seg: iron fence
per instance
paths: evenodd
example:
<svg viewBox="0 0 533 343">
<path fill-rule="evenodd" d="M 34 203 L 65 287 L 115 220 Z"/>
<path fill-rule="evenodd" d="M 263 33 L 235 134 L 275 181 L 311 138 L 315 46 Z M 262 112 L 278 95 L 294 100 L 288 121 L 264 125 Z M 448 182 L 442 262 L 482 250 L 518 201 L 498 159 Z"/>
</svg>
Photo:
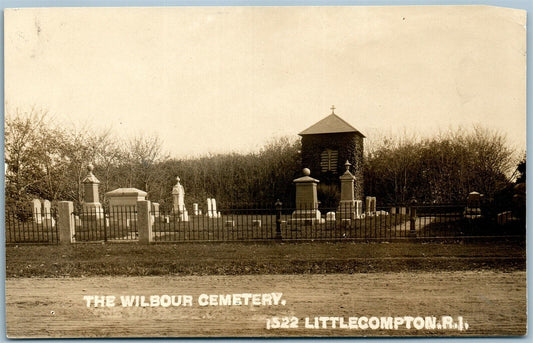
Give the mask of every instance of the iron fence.
<svg viewBox="0 0 533 343">
<path fill-rule="evenodd" d="M 292 240 L 386 240 L 414 238 L 448 238 L 525 235 L 525 225 L 514 222 L 509 225 L 498 225 L 494 219 L 485 217 L 470 218 L 464 215 L 465 205 L 387 206 L 364 210 L 351 205 L 340 208 L 325 208 L 304 206 L 297 208 L 285 208 L 279 205 L 271 208 L 225 208 L 217 212 L 194 215 L 169 211 L 152 212 L 152 222 L 153 242 L 214 241 L 248 241 L 277 239 Z"/>
<path fill-rule="evenodd" d="M 77 242 L 90 241 L 122 241 L 135 240 L 138 238 L 137 217 L 137 211 L 135 206 L 118 206 L 109 208 L 79 208 L 72 214 L 75 227 L 75 231 L 74 240 Z"/>
<path fill-rule="evenodd" d="M 365 209 L 352 205 L 334 208 L 304 206 L 297 208 L 287 208 L 278 203 L 276 205 L 255 207 L 249 206 L 236 208 L 232 206 L 201 213 L 187 213 L 183 211 L 150 210 L 150 217 L 153 242 L 212 242 L 285 240 L 289 241 L 304 240 L 389 240 L 413 238 L 447 238 L 513 236 L 525 236 L 525 223 L 510 216 L 503 224 L 502 220 L 480 215 L 467 215 L 464 205 L 385 206 Z M 139 236 L 136 206 L 122 206 L 109 208 L 78 208 L 71 214 L 74 225 L 74 241 L 79 242 L 102 241 L 137 241 Z M 6 243 L 58 243 L 57 211 L 53 209 L 48 213 L 39 214 L 13 209 L 6 209 Z"/>
<path fill-rule="evenodd" d="M 53 208 L 44 212 L 38 212 L 34 214 L 32 210 L 13 208 L 6 208 L 5 215 L 5 239 L 7 244 L 29 243 L 56 244 L 59 242 L 59 237 L 57 225 L 57 211 Z"/>
</svg>

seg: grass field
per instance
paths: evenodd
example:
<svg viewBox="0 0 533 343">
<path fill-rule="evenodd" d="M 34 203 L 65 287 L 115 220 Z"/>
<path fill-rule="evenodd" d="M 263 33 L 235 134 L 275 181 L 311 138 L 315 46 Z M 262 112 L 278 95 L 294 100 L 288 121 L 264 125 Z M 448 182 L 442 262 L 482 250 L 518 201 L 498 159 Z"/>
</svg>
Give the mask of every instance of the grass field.
<svg viewBox="0 0 533 343">
<path fill-rule="evenodd" d="M 525 243 L 520 241 L 492 241 L 464 243 L 426 243 L 416 242 L 384 243 L 321 242 L 277 243 L 205 243 L 157 244 L 148 246 L 135 243 L 95 244 L 77 244 L 65 246 L 50 245 L 44 246 L 6 246 L 6 277 L 44 277 L 120 275 L 131 276 L 160 275 L 261 274 L 318 273 L 348 273 L 402 271 L 467 270 L 493 269 L 498 270 L 525 270 Z"/>
</svg>

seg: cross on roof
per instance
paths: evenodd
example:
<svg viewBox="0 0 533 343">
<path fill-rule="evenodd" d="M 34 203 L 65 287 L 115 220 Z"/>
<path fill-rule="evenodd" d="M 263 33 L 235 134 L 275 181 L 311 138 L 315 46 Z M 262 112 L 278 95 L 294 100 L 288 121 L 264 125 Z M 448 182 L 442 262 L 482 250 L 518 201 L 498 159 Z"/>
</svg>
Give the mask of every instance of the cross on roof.
<svg viewBox="0 0 533 343">
<path fill-rule="evenodd" d="M 332 104 L 331 111 L 332 109 L 332 114 L 336 114 L 334 112 L 335 108 L 334 104 L 333 106 Z"/>
</svg>

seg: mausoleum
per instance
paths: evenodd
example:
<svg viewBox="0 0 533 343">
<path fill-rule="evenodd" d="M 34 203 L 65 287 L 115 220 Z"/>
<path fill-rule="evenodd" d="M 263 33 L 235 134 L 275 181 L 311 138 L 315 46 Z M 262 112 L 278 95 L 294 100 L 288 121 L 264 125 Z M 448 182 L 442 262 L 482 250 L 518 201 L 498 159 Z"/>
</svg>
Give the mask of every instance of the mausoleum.
<svg viewBox="0 0 533 343">
<path fill-rule="evenodd" d="M 351 165 L 351 172 L 355 178 L 354 183 L 354 194 L 356 200 L 362 200 L 363 196 L 363 145 L 365 136 L 358 130 L 336 114 L 334 105 L 331 107 L 332 112 L 327 116 L 313 125 L 299 133 L 302 138 L 302 167 L 309 168 L 314 176 L 319 179 L 322 185 L 327 185 L 333 187 L 338 187 L 339 183 L 339 178 L 345 171 L 345 162 L 348 161 Z"/>
</svg>

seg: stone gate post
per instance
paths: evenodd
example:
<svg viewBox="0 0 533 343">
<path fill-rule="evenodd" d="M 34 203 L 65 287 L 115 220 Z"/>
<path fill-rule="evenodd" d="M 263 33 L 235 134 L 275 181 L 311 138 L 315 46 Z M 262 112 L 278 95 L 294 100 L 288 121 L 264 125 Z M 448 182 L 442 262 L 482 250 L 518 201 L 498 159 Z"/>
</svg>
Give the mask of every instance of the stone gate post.
<svg viewBox="0 0 533 343">
<path fill-rule="evenodd" d="M 74 212 L 73 202 L 67 201 L 60 201 L 58 204 L 58 219 L 59 243 L 62 244 L 70 244 L 74 242 L 75 238 L 75 225 L 73 212 Z"/>
<path fill-rule="evenodd" d="M 152 224 L 150 211 L 151 207 L 150 201 L 146 200 L 137 201 L 137 225 L 139 236 L 139 243 L 149 244 L 153 241 L 152 234 Z"/>
</svg>

